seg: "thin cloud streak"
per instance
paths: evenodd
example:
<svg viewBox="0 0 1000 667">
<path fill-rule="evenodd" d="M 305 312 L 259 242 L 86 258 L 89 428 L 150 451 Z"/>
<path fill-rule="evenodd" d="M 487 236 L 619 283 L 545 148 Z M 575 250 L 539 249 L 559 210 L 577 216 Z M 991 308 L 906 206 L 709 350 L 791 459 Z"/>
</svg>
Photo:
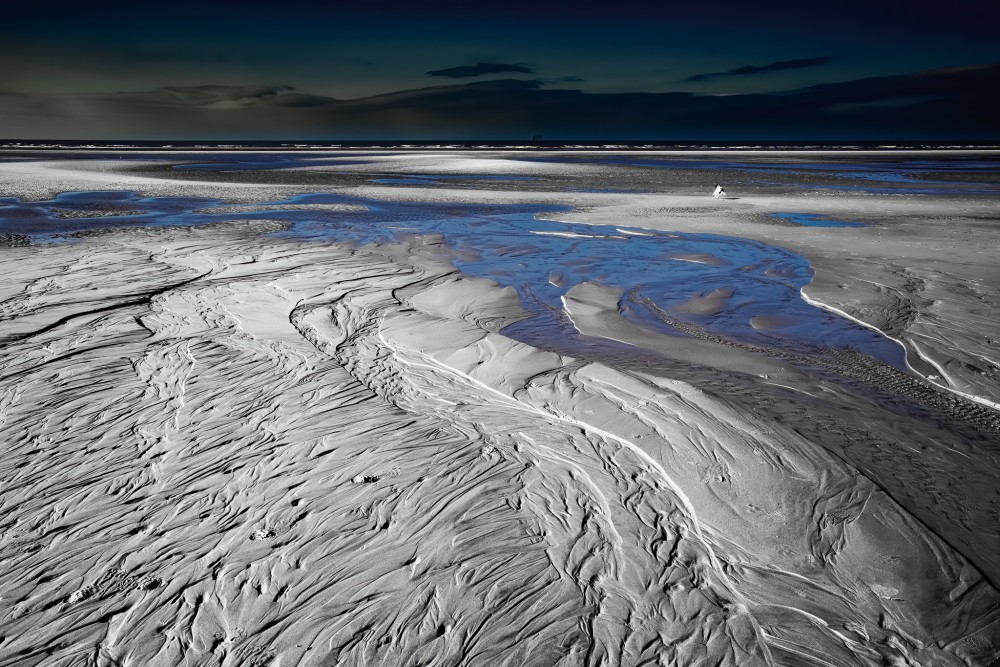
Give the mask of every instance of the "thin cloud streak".
<svg viewBox="0 0 1000 667">
<path fill-rule="evenodd" d="M 828 64 L 833 56 L 818 56 L 818 57 L 781 61 L 761 66 L 746 65 L 724 72 L 705 73 L 697 74 L 687 78 L 686 81 L 702 81 L 710 78 L 730 76 L 749 76 L 763 73 L 820 66 Z"/>
<path fill-rule="evenodd" d="M 459 66 L 440 70 L 436 70 L 427 72 L 427 76 L 432 76 L 452 78 L 468 78 L 503 73 L 517 73 L 534 74 L 533 70 L 522 64 L 507 64 L 479 63 L 475 65 Z"/>
</svg>

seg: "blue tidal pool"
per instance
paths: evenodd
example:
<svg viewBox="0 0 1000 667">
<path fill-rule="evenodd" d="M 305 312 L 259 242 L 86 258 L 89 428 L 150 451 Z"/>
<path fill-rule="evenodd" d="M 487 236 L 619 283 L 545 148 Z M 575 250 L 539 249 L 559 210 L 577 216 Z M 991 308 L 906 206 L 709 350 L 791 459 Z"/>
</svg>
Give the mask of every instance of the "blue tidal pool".
<svg viewBox="0 0 1000 667">
<path fill-rule="evenodd" d="M 357 244 L 386 243 L 430 235 L 440 238 L 453 265 L 467 275 L 488 278 L 517 290 L 533 318 L 506 328 L 506 335 L 534 344 L 557 340 L 563 350 L 585 342 L 563 315 L 561 297 L 579 282 L 594 281 L 626 291 L 620 304 L 624 317 L 670 335 L 683 335 L 659 319 L 643 302 L 647 300 L 677 319 L 690 321 L 719 336 L 809 354 L 832 348 L 855 349 L 905 369 L 902 347 L 873 330 L 804 302 L 799 290 L 811 280 L 811 270 L 806 259 L 788 250 L 745 239 L 704 234 L 686 234 L 609 225 L 582 225 L 537 218 L 541 214 L 556 215 L 569 209 L 555 206 L 390 202 L 331 194 L 308 194 L 259 206 L 265 209 L 269 206 L 349 204 L 364 206 L 362 211 L 264 209 L 258 212 L 210 211 L 222 201 L 198 198 L 144 198 L 128 192 L 68 193 L 47 202 L 0 201 L 0 232 L 27 234 L 37 241 L 54 240 L 56 234 L 106 227 L 190 225 L 241 219 L 274 219 L 286 221 L 292 226 L 278 237 Z M 107 212 L 111 208 L 130 214 L 125 217 L 62 218 L 69 211 Z"/>
</svg>

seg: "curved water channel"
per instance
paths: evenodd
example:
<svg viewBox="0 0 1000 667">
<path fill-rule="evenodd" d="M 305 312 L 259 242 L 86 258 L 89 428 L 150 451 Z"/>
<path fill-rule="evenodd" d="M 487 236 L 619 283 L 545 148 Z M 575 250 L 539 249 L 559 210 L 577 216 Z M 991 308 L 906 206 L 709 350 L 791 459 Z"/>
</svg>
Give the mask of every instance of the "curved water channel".
<svg viewBox="0 0 1000 667">
<path fill-rule="evenodd" d="M 56 242 L 73 232 L 112 227 L 191 225 L 242 219 L 269 219 L 289 222 L 290 229 L 277 235 L 288 238 L 356 244 L 387 243 L 416 236 L 439 235 L 454 266 L 467 275 L 487 278 L 516 289 L 533 317 L 504 329 L 505 334 L 532 344 L 557 339 L 562 349 L 572 348 L 572 338 L 580 339 L 563 315 L 561 297 L 576 284 L 593 281 L 624 290 L 628 297 L 621 310 L 627 318 L 670 335 L 682 335 L 641 305 L 644 300 L 709 332 L 734 340 L 809 354 L 832 348 L 857 350 L 905 370 L 903 347 L 877 332 L 803 301 L 799 290 L 812 279 L 807 259 L 787 250 L 751 240 L 715 235 L 666 232 L 615 225 L 582 225 L 538 218 L 569 210 L 551 205 L 389 202 L 334 194 L 309 194 L 260 205 L 252 213 L 225 208 L 220 200 L 184 197 L 142 197 L 133 192 L 68 192 L 50 201 L 24 202 L 12 198 L 0 199 L 0 232 L 25 234 L 37 242 Z M 359 210 L 276 209 L 276 207 L 351 204 Z"/>
</svg>

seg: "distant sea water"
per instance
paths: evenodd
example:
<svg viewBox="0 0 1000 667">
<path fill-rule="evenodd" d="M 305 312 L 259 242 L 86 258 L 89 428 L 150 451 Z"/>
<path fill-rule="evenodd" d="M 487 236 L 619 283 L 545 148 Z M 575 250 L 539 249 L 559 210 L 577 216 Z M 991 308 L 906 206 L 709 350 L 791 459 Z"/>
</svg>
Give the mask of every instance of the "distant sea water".
<svg viewBox="0 0 1000 667">
<path fill-rule="evenodd" d="M 836 150 L 840 151 L 893 150 L 1000 150 L 1000 141 L 934 140 L 877 141 L 873 140 L 777 140 L 771 141 L 669 140 L 603 140 L 599 139 L 553 140 L 538 139 L 526 140 L 371 140 L 287 141 L 265 140 L 258 141 L 140 140 L 54 140 L 36 139 L 26 140 L 0 139 L 0 149 L 27 149 L 170 150 L 214 150 L 223 151 L 256 150 L 390 149 L 471 149 L 494 150 L 639 150 L 664 151 L 745 150 L 806 151 Z"/>
</svg>

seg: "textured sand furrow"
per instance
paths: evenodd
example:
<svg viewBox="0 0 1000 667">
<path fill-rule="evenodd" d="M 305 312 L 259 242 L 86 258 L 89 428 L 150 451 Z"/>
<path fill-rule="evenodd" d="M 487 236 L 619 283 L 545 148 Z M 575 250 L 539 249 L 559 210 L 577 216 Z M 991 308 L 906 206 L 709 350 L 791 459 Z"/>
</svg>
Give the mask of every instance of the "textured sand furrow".
<svg viewBox="0 0 1000 667">
<path fill-rule="evenodd" d="M 745 564 L 770 569 L 778 579 L 748 597 L 762 603 L 806 610 L 801 578 L 789 589 L 777 583 L 793 572 L 832 591 L 832 598 L 811 608 L 811 615 L 824 620 L 832 644 L 815 640 L 812 650 L 818 658 L 825 651 L 845 650 L 839 635 L 844 624 L 856 621 L 859 608 L 870 608 L 863 616 L 877 618 L 892 606 L 877 592 L 897 587 L 896 593 L 908 602 L 905 613 L 923 615 L 924 639 L 917 639 L 918 646 L 944 632 L 939 619 L 952 616 L 948 603 L 933 612 L 949 587 L 964 587 L 971 576 L 980 587 L 991 590 L 974 570 L 950 553 L 935 535 L 927 533 L 871 486 L 792 435 L 772 428 L 769 438 L 756 440 L 750 447 L 736 445 L 740 441 L 717 431 L 712 437 L 717 447 L 699 452 L 711 458 L 704 464 L 691 466 L 691 497 L 706 526 L 726 527 L 713 537 L 728 566 L 734 566 L 738 590 L 749 590 L 740 573 Z M 621 403 L 639 405 L 647 423 L 675 424 L 718 423 L 692 413 L 703 399 L 686 391 L 687 410 L 667 421 L 657 415 L 668 402 L 635 400 Z M 906 581 L 918 563 L 934 563 L 945 571 L 937 585 L 929 578 L 921 579 L 916 588 L 902 592 L 899 580 Z M 892 558 L 877 565 L 866 563 L 866 553 L 892 550 L 901 538 L 909 542 L 905 555 L 897 550 Z M 723 407 L 713 405 L 712 414 L 723 417 L 728 429 L 748 421 L 737 414 L 726 415 Z M 699 470 L 712 470 L 720 454 L 728 454 L 730 473 L 720 472 L 706 478 Z M 695 463 L 682 449 L 672 454 L 688 465 Z M 817 498 L 809 506 L 796 501 L 807 496 Z M 780 456 L 766 456 L 780 442 Z M 865 632 L 877 642 L 878 632 L 869 628 Z M 806 628 L 816 623 L 800 617 Z M 985 608 L 976 602 L 971 605 L 982 613 Z M 676 445 L 684 441 L 674 436 L 669 440 Z M 751 426 L 745 433 L 761 433 Z M 621 384 L 614 389 L 620 396 Z"/>
<path fill-rule="evenodd" d="M 82 450 L 63 438 L 51 443 L 69 457 L 48 461 L 59 469 L 78 469 L 88 458 L 106 461 L 118 448 L 122 470 L 105 467 L 91 477 L 76 478 L 73 488 L 96 489 L 71 498 L 81 509 L 67 514 L 61 505 L 41 511 L 31 530 L 42 537 L 67 525 L 87 526 L 87 531 L 69 531 L 73 541 L 45 545 L 39 553 L 60 549 L 59 559 L 37 557 L 43 571 L 79 573 L 68 580 L 57 576 L 55 588 L 13 590 L 17 606 L 9 637 L 21 636 L 33 645 L 31 627 L 69 637 L 60 654 L 163 664 L 195 657 L 198 665 L 265 658 L 293 641 L 282 637 L 304 631 L 310 623 L 269 628 L 266 620 L 295 606 L 295 617 L 322 619 L 323 630 L 307 641 L 325 655 L 352 662 L 377 659 L 386 665 L 411 659 L 416 650 L 439 659 L 450 652 L 473 657 L 471 664 L 548 664 L 589 640 L 572 632 L 586 603 L 571 580 L 560 580 L 541 541 L 535 551 L 523 542 L 526 528 L 539 519 L 501 499 L 529 482 L 518 480 L 523 464 L 498 464 L 483 457 L 481 436 L 443 435 L 440 427 L 421 427 L 426 418 L 407 415 L 369 397 L 354 398 L 338 410 L 362 413 L 345 421 L 336 408 L 310 414 L 328 424 L 321 439 L 294 444 L 294 435 L 314 427 L 299 423 L 302 413 L 286 402 L 303 393 L 322 395 L 336 369 L 318 357 L 308 361 L 324 371 L 313 376 L 288 374 L 288 360 L 273 355 L 273 344 L 217 312 L 220 291 L 196 284 L 166 292 L 152 304 L 153 314 L 132 325 L 148 338 L 117 349 L 118 357 L 111 368 L 81 353 L 72 369 L 77 378 L 97 366 L 105 376 L 115 374 L 103 391 L 132 406 L 113 424 L 101 424 L 102 438 L 84 441 Z M 336 475 L 361 505 L 339 514 L 313 519 L 310 512 L 272 508 L 265 514 L 260 504 L 287 497 L 286 485 L 308 470 L 311 487 L 328 503 L 329 485 L 311 457 L 293 454 L 347 449 L 365 453 L 362 470 L 339 469 Z M 407 435 L 393 447 L 418 459 L 441 450 L 429 444 L 446 436 L 454 444 L 433 465 L 441 470 L 421 483 L 412 476 L 427 466 L 378 465 L 372 442 L 386 437 L 397 442 L 404 424 Z M 392 598 L 409 599 L 413 577 L 434 583 L 438 601 L 434 611 L 407 609 Z M 43 407 L 56 423 L 70 423 L 86 405 L 54 401 Z M 110 588 L 103 583 L 109 576 L 130 581 L 156 578 L 157 586 Z M 36 485 L 67 486 L 68 478 L 50 473 Z M 299 570 L 318 566 L 326 575 L 312 580 L 299 578 Z M 57 595 L 58 603 L 42 611 L 28 601 Z M 56 393 L 64 397 L 83 389 L 67 379 Z M 227 592 L 212 594 L 209 582 L 231 579 Z M 352 531 L 364 537 L 363 561 L 349 554 L 357 553 Z M 336 590 L 344 590 L 343 612 L 335 611 Z M 108 542 L 123 541 L 116 557 L 104 548 Z M 401 617 L 386 619 L 385 608 L 402 608 Z M 492 600 L 485 610 L 475 600 Z"/>
<path fill-rule="evenodd" d="M 865 614 L 870 618 L 877 618 L 886 611 L 881 600 L 893 598 L 886 591 L 898 590 L 879 583 L 871 583 L 871 588 L 858 590 L 856 585 L 858 563 L 851 565 L 849 575 L 836 565 L 844 560 L 845 556 L 858 549 L 864 554 L 873 547 L 868 543 L 877 533 L 867 532 L 867 536 L 845 538 L 846 527 L 855 522 L 864 514 L 877 516 L 896 515 L 894 519 L 878 519 L 893 525 L 911 525 L 909 529 L 919 535 L 922 529 L 906 520 L 885 496 L 881 496 L 876 507 L 870 507 L 871 494 L 878 493 L 872 486 L 868 491 L 858 490 L 856 476 L 848 470 L 840 473 L 839 492 L 830 479 L 831 469 L 837 470 L 840 466 L 821 456 L 813 462 L 789 457 L 789 452 L 773 456 L 771 465 L 772 475 L 750 474 L 747 470 L 748 461 L 733 462 L 730 454 L 730 465 L 719 468 L 720 458 L 719 443 L 732 439 L 707 436 L 703 430 L 706 423 L 715 423 L 704 414 L 696 416 L 689 409 L 674 420 L 675 424 L 694 424 L 701 425 L 693 442 L 700 442 L 698 454 L 712 458 L 705 470 L 717 469 L 722 471 L 717 482 L 729 481 L 724 471 L 728 468 L 739 470 L 737 478 L 746 475 L 774 490 L 775 474 L 784 475 L 791 469 L 793 477 L 817 477 L 816 487 L 825 489 L 823 499 L 815 501 L 811 507 L 803 507 L 802 517 L 798 519 L 788 514 L 788 507 L 773 515 L 782 527 L 790 525 L 806 526 L 812 523 L 816 535 L 803 545 L 803 553 L 809 554 L 815 564 L 807 567 L 805 571 L 809 576 L 816 576 L 817 568 L 829 570 L 824 574 L 833 588 L 840 591 L 837 596 L 841 600 L 836 607 L 841 611 L 832 614 L 829 607 L 823 609 L 821 615 L 798 611 L 803 627 L 816 629 L 825 640 L 821 641 L 817 638 L 806 647 L 795 648 L 791 645 L 784 645 L 782 640 L 776 639 L 777 644 L 790 654 L 808 654 L 819 660 L 826 650 L 852 652 L 860 636 L 856 633 L 845 633 L 832 623 L 840 616 L 839 628 L 845 623 L 857 625 L 863 634 L 879 636 L 876 631 L 869 632 L 865 627 L 852 620 L 855 616 L 852 612 L 862 599 L 874 607 Z M 895 635 L 883 629 L 881 635 L 882 649 L 868 649 L 869 657 L 890 655 L 897 651 Z M 931 535 L 923 556 L 916 556 L 917 560 L 927 559 L 931 561 L 954 558 L 950 556 L 945 557 L 940 544 L 935 542 L 935 537 Z M 897 577 L 913 566 L 905 563 L 898 563 L 880 576 Z M 933 608 L 937 593 L 932 590 L 918 607 L 924 613 Z M 734 532 L 733 517 L 729 516 L 724 519 L 716 518 L 717 524 L 726 526 L 727 542 Z M 757 562 L 769 562 L 774 558 L 783 558 L 778 554 L 768 551 L 763 554 L 749 555 Z M 751 520 L 755 526 L 753 531 L 760 531 L 761 508 L 752 505 Z M 791 535 L 786 533 L 779 538 L 767 537 L 763 542 L 768 545 L 772 543 L 789 544 Z M 761 491 L 740 490 L 737 495 L 747 497 L 761 497 Z M 908 646 L 922 648 L 930 636 L 923 640 L 913 639 Z M 436 386 L 433 392 L 426 391 L 438 399 L 446 392 L 442 387 Z M 796 602 L 801 591 L 790 592 L 794 598 L 784 598 L 783 602 Z M 429 335 L 425 333 L 417 340 L 440 340 L 438 336 Z M 411 367 L 410 372 L 396 372 L 398 376 L 410 378 L 415 377 Z M 712 504 L 702 497 L 697 506 L 711 508 Z M 424 356 L 417 364 L 425 368 L 432 366 Z M 773 434 L 773 429 L 752 429 L 759 436 L 766 432 Z M 926 629 L 941 632 L 934 622 L 930 622 Z M 785 553 L 784 558 L 795 557 L 797 552 L 793 549 Z M 731 423 L 739 423 L 743 420 L 736 415 L 731 415 Z M 626 405 L 616 396 L 618 409 L 625 409 Z M 977 577 L 973 570 L 968 570 L 962 577 Z M 755 455 L 761 455 L 760 445 L 751 448 Z M 697 480 L 701 485 L 708 481 L 703 475 L 699 475 Z M 662 396 L 652 406 L 659 407 L 664 405 Z M 636 405 L 649 405 L 650 401 L 637 400 Z M 407 400 L 413 400 L 409 392 L 401 390 Z M 373 359 L 379 354 L 369 351 L 366 356 Z M 480 374 L 487 373 L 480 365 L 475 372 Z M 411 327 L 405 328 L 401 326 L 397 329 L 412 331 L 417 329 Z M 669 431 L 664 428 L 658 435 L 665 436 Z M 383 362 L 379 372 L 388 372 Z M 549 514 L 560 512 L 547 508 Z M 798 493 L 794 491 L 788 502 Z M 745 550 L 749 545 L 745 543 L 741 545 Z M 892 575 L 888 573 L 894 570 L 898 574 Z M 877 552 L 885 547 L 875 547 Z M 456 409 L 450 408 L 453 416 Z M 398 394 L 393 400 L 400 400 Z"/>
<path fill-rule="evenodd" d="M 874 664 L 904 654 L 946 665 L 958 649 L 941 653 L 932 642 L 985 633 L 996 593 L 956 556 L 863 483 L 786 431 L 741 415 L 683 384 L 630 376 L 527 348 L 480 328 L 517 315 L 506 291 L 480 282 L 457 286 L 434 265 L 401 267 L 332 248 L 314 248 L 316 269 L 285 252 L 257 252 L 261 277 L 221 256 L 247 250 L 218 248 L 220 271 L 166 290 L 128 316 L 74 319 L 71 355 L 26 363 L 18 353 L 28 340 L 9 346 L 2 361 L 20 369 L 5 401 L 3 487 L 33 500 L 16 523 L 4 525 L 5 652 L 22 664 L 41 664 L 50 658 L 147 664 L 268 664 L 279 657 L 294 664 L 447 662 L 462 656 L 468 664 L 696 664 L 813 663 L 835 655 L 839 664 Z M 874 570 L 866 554 L 894 552 L 879 540 L 887 521 L 910 546 Z M 899 574 L 916 563 L 928 564 L 923 581 L 941 580 L 918 602 Z"/>
</svg>

